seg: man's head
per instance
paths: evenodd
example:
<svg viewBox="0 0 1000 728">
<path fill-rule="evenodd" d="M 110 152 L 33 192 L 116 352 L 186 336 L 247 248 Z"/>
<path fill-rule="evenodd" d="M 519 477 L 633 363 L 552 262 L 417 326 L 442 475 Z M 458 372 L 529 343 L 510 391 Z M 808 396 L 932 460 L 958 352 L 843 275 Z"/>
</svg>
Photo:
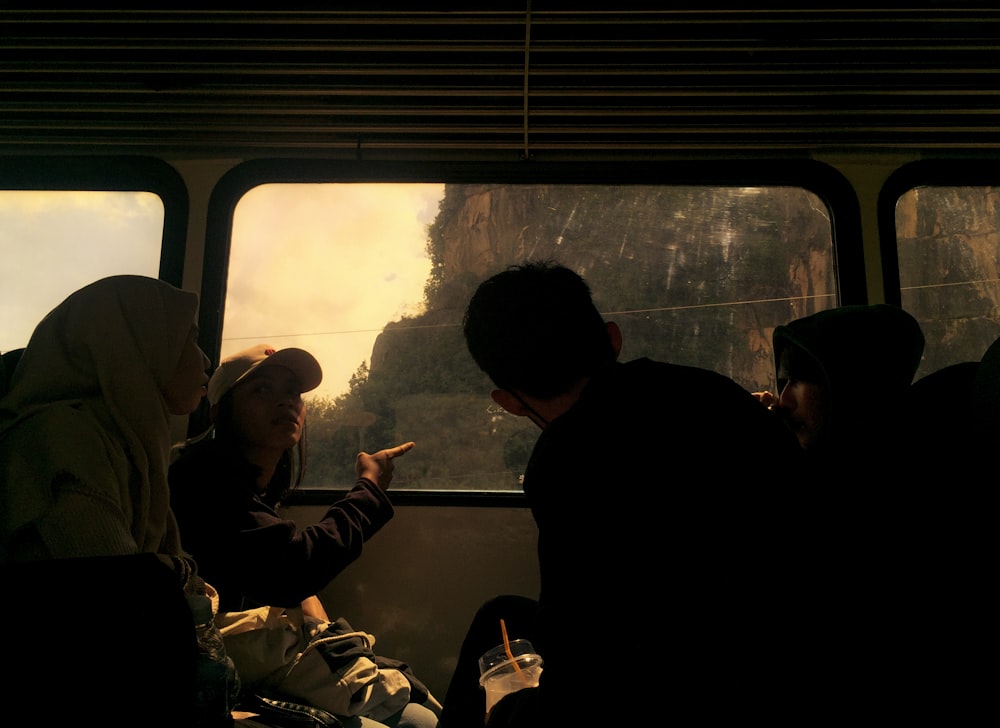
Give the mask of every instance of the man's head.
<svg viewBox="0 0 1000 728">
<path fill-rule="evenodd" d="M 589 287 L 582 277 L 568 268 L 552 262 L 526 262 L 508 268 L 486 280 L 479 286 L 469 303 L 464 319 L 464 333 L 469 352 L 478 365 L 499 388 L 541 399 L 549 399 L 567 393 L 582 379 L 588 378 L 617 358 L 616 346 L 609 334 L 609 327 L 593 303 Z"/>
</svg>

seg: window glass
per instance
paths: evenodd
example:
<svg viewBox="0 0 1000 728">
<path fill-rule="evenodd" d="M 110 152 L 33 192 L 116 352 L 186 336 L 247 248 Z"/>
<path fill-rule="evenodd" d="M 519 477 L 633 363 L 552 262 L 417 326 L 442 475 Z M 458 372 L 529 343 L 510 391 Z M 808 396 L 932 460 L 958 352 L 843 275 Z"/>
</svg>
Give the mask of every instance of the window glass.
<svg viewBox="0 0 1000 728">
<path fill-rule="evenodd" d="M 0 257 L 0 321 L 0 352 L 25 346 L 36 324 L 69 294 L 85 285 L 108 275 L 128 273 L 158 277 L 163 236 L 164 206 L 159 196 L 149 192 L 125 191 L 45 191 L 0 189 Z"/>
<path fill-rule="evenodd" d="M 304 348 L 316 355 L 324 369 L 324 384 L 309 396 L 307 488 L 345 488 L 354 481 L 354 457 L 359 448 L 371 451 L 412 439 L 418 444 L 396 471 L 393 489 L 482 491 L 515 490 L 538 431 L 527 419 L 506 415 L 489 398 L 491 386 L 467 355 L 460 327 L 466 303 L 479 281 L 505 266 L 527 258 L 555 259 L 584 274 L 605 317 L 620 324 L 624 337 L 623 360 L 644 356 L 719 370 L 750 390 L 775 387 L 770 333 L 777 324 L 838 304 L 829 209 L 816 195 L 796 187 L 620 186 L 580 185 L 330 183 L 326 184 L 266 184 L 250 190 L 235 208 L 223 326 L 222 356 L 258 343 Z"/>
<path fill-rule="evenodd" d="M 926 186 L 912 189 L 900 196 L 895 209 L 895 216 L 902 306 L 920 321 L 926 338 L 925 352 L 917 378 L 958 362 L 978 360 L 1000 333 L 1000 188 L 985 186 Z"/>
</svg>

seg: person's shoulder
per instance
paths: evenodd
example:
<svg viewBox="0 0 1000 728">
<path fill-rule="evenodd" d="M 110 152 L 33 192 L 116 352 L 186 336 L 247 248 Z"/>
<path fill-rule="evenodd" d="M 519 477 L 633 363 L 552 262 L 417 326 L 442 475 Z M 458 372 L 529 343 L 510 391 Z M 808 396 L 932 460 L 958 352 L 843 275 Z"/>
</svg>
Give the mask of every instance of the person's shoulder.
<svg viewBox="0 0 1000 728">
<path fill-rule="evenodd" d="M 245 488 L 243 475 L 247 466 L 234 459 L 231 453 L 214 440 L 208 439 L 189 444 L 177 455 L 169 467 L 168 476 L 171 494 L 171 503 L 178 516 L 178 520 L 185 520 L 194 517 L 202 518 L 209 514 L 231 510 L 235 504 L 242 502 Z"/>
<path fill-rule="evenodd" d="M 245 460 L 231 449 L 214 439 L 210 438 L 185 445 L 175 456 L 169 467 L 168 476 L 172 492 L 178 499 L 182 497 L 193 497 L 201 500 L 205 500 L 207 490 L 220 497 L 224 491 L 229 497 L 234 492 L 240 492 L 239 484 L 243 482 L 247 467 Z M 211 483 L 212 487 L 207 489 L 203 486 L 207 483 Z"/>
<path fill-rule="evenodd" d="M 112 487 L 112 483 L 126 479 L 131 468 L 129 454 L 122 439 L 112 423 L 103 419 L 97 411 L 80 401 L 51 404 L 32 413 L 5 432 L 0 441 L 0 460 L 10 476 L 12 471 L 23 471 L 21 477 L 30 477 L 40 480 L 47 480 L 57 475 L 70 477 L 101 487 Z"/>
<path fill-rule="evenodd" d="M 199 469 L 209 467 L 214 463 L 224 459 L 225 455 L 218 442 L 211 437 L 184 445 L 177 453 L 170 469 L 179 471 L 194 468 Z"/>
<path fill-rule="evenodd" d="M 741 400 L 754 400 L 752 394 L 733 379 L 717 371 L 697 366 L 679 364 L 646 358 L 638 358 L 623 364 L 623 375 L 643 380 L 646 384 L 655 384 L 661 387 L 671 387 L 679 395 L 698 397 L 713 395 Z M 691 387 L 699 387 L 692 391 Z"/>
<path fill-rule="evenodd" d="M 96 447 L 106 448 L 114 439 L 113 432 L 109 432 L 109 426 L 84 402 L 79 400 L 52 404 L 35 410 L 6 429 L 2 441 L 6 447 L 25 446 L 33 450 L 63 449 L 81 452 Z"/>
<path fill-rule="evenodd" d="M 619 364 L 600 375 L 585 392 L 584 406 L 574 413 L 577 429 L 600 431 L 605 435 L 610 427 L 621 429 L 625 421 L 629 421 L 630 436 L 635 437 L 635 422 L 643 422 L 648 437 L 681 437 L 702 446 L 712 442 L 724 441 L 732 435 L 740 435 L 741 441 L 763 443 L 775 438 L 787 442 L 787 429 L 751 392 L 729 377 L 709 369 L 641 358 Z M 599 426 L 602 419 L 612 422 L 607 427 Z"/>
<path fill-rule="evenodd" d="M 668 394 L 672 409 L 683 413 L 684 420 L 693 438 L 708 431 L 714 432 L 719 443 L 728 441 L 744 448 L 773 450 L 798 458 L 800 449 L 791 431 L 748 390 L 733 379 L 717 371 L 705 368 L 646 359 L 638 359 L 626 364 L 642 372 L 642 378 L 648 382 L 658 381 L 662 390 Z"/>
<path fill-rule="evenodd" d="M 685 379 L 719 380 L 723 382 L 734 382 L 729 377 L 714 370 L 702 367 L 671 362 L 643 357 L 624 362 L 623 367 L 638 375 L 668 377 Z"/>
</svg>

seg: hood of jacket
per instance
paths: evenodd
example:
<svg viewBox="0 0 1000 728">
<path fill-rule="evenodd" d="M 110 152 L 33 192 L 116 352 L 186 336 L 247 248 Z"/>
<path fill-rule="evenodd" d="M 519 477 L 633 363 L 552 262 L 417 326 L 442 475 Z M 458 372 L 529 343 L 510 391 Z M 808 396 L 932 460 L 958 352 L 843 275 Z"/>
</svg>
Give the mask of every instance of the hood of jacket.
<svg viewBox="0 0 1000 728">
<path fill-rule="evenodd" d="M 895 403 L 906 396 L 920 363 L 926 341 L 919 324 L 913 316 L 900 308 L 886 304 L 842 306 L 819 312 L 777 327 L 772 335 L 776 372 L 786 347 L 795 347 L 811 361 L 813 371 L 819 372 L 835 412 L 839 415 L 856 407 L 857 401 Z"/>
</svg>

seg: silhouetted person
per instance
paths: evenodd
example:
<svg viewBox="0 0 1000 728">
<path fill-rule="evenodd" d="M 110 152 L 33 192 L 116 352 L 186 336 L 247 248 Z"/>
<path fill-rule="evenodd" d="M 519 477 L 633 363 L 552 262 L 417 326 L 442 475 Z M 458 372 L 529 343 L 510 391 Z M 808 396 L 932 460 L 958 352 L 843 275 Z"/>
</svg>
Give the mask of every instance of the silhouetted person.
<svg viewBox="0 0 1000 728">
<path fill-rule="evenodd" d="M 713 371 L 646 359 L 618 362 L 622 333 L 595 309 L 587 283 L 574 271 L 556 264 L 531 262 L 502 271 L 481 284 L 468 305 L 463 326 L 469 352 L 496 385 L 490 396 L 510 413 L 530 418 L 541 430 L 525 471 L 523 488 L 537 525 L 541 589 L 537 599 L 509 595 L 490 602 L 474 617 L 444 702 L 440 728 L 483 726 L 485 701 L 478 681 L 477 657 L 503 640 L 498 620 L 504 616 L 511 638 L 528 637 L 545 660 L 540 685 L 502 698 L 489 717 L 489 726 L 547 726 L 603 723 L 594 713 L 623 724 L 662 722 L 664 716 L 699 716 L 699 720 L 796 713 L 819 677 L 813 670 L 816 621 L 808 579 L 808 546 L 798 498 L 805 491 L 777 475 L 773 463 L 794 469 L 801 452 L 788 431 L 739 384 Z"/>
</svg>

